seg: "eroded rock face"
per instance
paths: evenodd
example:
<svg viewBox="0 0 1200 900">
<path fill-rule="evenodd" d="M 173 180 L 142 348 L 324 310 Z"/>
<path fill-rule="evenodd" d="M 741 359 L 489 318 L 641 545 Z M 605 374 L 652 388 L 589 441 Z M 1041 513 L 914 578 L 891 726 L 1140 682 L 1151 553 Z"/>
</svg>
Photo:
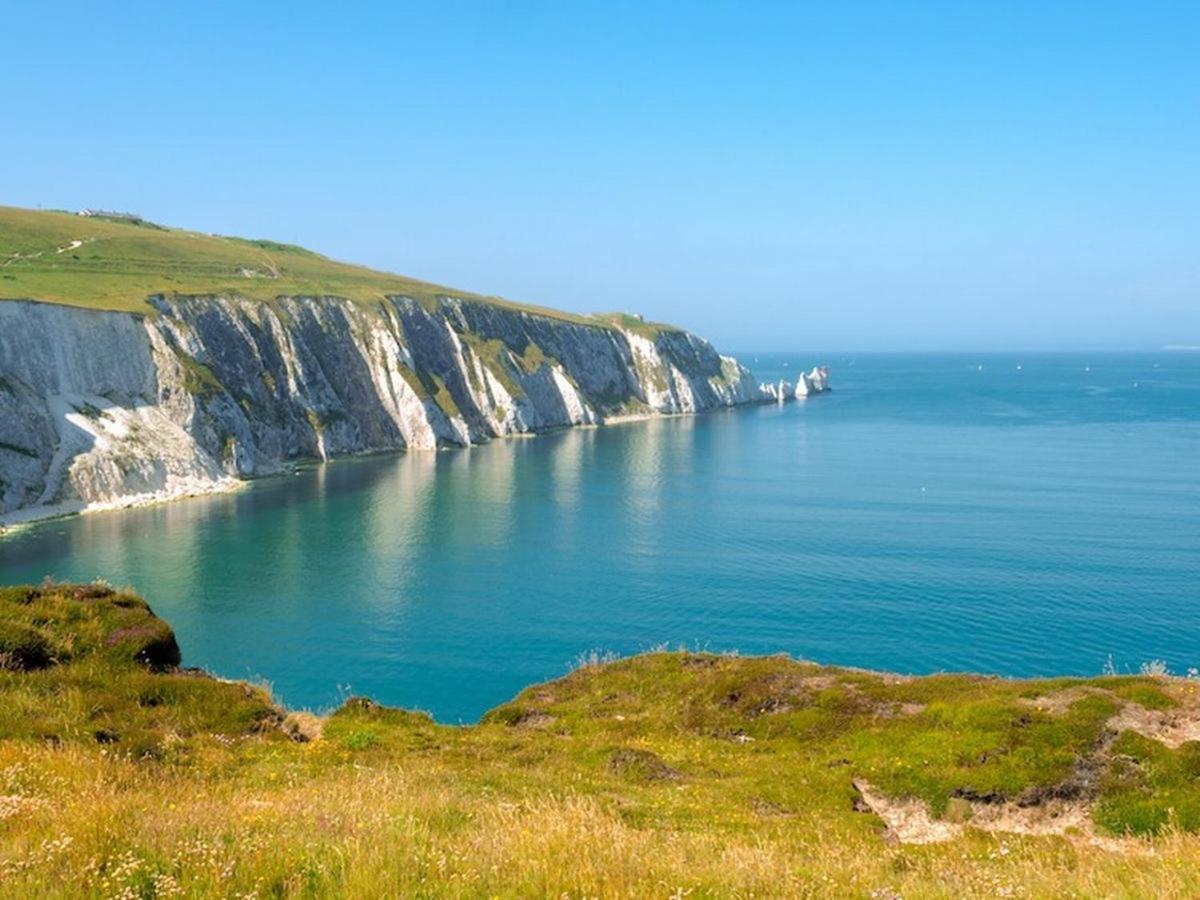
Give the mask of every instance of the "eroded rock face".
<svg viewBox="0 0 1200 900">
<path fill-rule="evenodd" d="M 829 371 L 827 367 L 817 366 L 807 373 L 801 373 L 797 381 L 794 393 L 795 398 L 800 398 L 829 390 Z"/>
<path fill-rule="evenodd" d="M 630 331 L 605 323 L 590 324 L 452 297 L 427 305 L 399 296 L 373 306 L 329 298 L 283 298 L 267 303 L 228 297 L 157 298 L 157 315 L 143 316 L 13 301 L 0 302 L 0 524 L 92 507 L 115 506 L 227 488 L 244 478 L 277 472 L 294 460 L 398 449 L 470 445 L 508 434 L 595 423 L 617 415 L 691 412 L 770 399 L 736 360 L 721 356 L 704 340 L 683 331 Z"/>
</svg>

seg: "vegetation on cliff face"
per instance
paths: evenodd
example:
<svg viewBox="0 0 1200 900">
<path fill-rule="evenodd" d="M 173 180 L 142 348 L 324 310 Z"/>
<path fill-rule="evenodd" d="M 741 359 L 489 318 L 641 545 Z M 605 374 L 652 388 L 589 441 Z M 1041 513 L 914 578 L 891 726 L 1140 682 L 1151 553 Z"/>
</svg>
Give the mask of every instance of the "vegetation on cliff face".
<svg viewBox="0 0 1200 900">
<path fill-rule="evenodd" d="M 750 658 L 664 651 L 626 660 L 586 662 L 561 680 L 531 687 L 472 727 L 443 726 L 422 715 L 353 698 L 327 717 L 285 713 L 260 689 L 180 669 L 174 637 L 139 598 L 107 586 L 50 585 L 4 589 L 0 601 L 0 893 L 15 896 L 777 896 L 1193 896 L 1200 892 L 1200 706 L 1194 681 L 1151 676 L 1014 681 L 965 676 L 908 678 L 812 665 L 782 657 Z"/>
<path fill-rule="evenodd" d="M 0 299 L 31 299 L 97 309 L 153 314 L 148 298 L 155 295 L 207 295 L 240 296 L 265 302 L 281 296 L 337 297 L 364 303 L 377 303 L 388 296 L 408 296 L 429 305 L 446 295 L 491 303 L 572 322 L 601 326 L 599 319 L 478 295 L 330 259 L 297 246 L 268 240 L 248 240 L 163 227 L 133 217 L 81 216 L 66 212 L 0 207 Z"/>
<path fill-rule="evenodd" d="M 610 322 L 624 330 L 636 333 L 652 341 L 656 339 L 663 331 L 673 330 L 672 326 L 663 323 L 647 322 L 639 315 L 621 312 L 597 313 L 597 318 Z"/>
</svg>

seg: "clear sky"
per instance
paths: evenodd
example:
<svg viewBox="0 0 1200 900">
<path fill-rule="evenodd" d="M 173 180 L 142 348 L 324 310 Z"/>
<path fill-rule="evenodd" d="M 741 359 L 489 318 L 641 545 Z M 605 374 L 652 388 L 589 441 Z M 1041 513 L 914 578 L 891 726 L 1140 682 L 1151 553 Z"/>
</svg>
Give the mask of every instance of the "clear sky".
<svg viewBox="0 0 1200 900">
<path fill-rule="evenodd" d="M 8 4 L 0 23 L 4 100 L 0 203 L 23 206 L 120 208 L 169 224 L 301 243 L 329 255 L 465 288 L 578 311 L 625 309 L 690 327 L 729 349 L 893 349 L 1134 347 L 1200 343 L 1200 2 L 747 3 L 159 3 Z"/>
</svg>

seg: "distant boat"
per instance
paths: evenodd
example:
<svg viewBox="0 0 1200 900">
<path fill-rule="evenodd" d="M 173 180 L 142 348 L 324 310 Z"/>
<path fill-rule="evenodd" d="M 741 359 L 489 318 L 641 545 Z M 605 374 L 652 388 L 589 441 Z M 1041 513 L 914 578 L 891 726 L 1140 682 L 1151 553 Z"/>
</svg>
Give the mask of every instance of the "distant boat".
<svg viewBox="0 0 1200 900">
<path fill-rule="evenodd" d="M 984 365 L 981 364 L 977 365 L 977 371 L 983 371 L 983 366 Z"/>
</svg>

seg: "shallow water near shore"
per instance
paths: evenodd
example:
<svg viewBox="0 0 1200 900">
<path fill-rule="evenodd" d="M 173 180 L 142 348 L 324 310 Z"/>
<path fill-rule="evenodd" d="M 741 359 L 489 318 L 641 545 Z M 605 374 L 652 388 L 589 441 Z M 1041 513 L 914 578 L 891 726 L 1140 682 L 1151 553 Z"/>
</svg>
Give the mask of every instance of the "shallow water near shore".
<svg viewBox="0 0 1200 900">
<path fill-rule="evenodd" d="M 911 672 L 970 670 L 1008 675 L 1097 674 L 1110 658 L 1121 671 L 1158 658 L 1180 673 L 1200 662 L 1200 354 L 890 355 L 740 354 L 762 380 L 795 377 L 801 366 L 830 363 L 835 391 L 801 402 L 568 431 L 458 451 L 413 453 L 340 461 L 261 481 L 235 493 L 44 523 L 0 539 L 0 582 L 102 578 L 138 589 L 176 629 L 187 662 L 229 677 L 266 680 L 289 706 L 327 708 L 350 692 L 429 711 L 442 721 L 470 721 L 530 683 L 564 674 L 574 659 L 593 650 L 631 653 L 665 644 L 749 653 L 787 652 L 825 662 Z"/>
</svg>

